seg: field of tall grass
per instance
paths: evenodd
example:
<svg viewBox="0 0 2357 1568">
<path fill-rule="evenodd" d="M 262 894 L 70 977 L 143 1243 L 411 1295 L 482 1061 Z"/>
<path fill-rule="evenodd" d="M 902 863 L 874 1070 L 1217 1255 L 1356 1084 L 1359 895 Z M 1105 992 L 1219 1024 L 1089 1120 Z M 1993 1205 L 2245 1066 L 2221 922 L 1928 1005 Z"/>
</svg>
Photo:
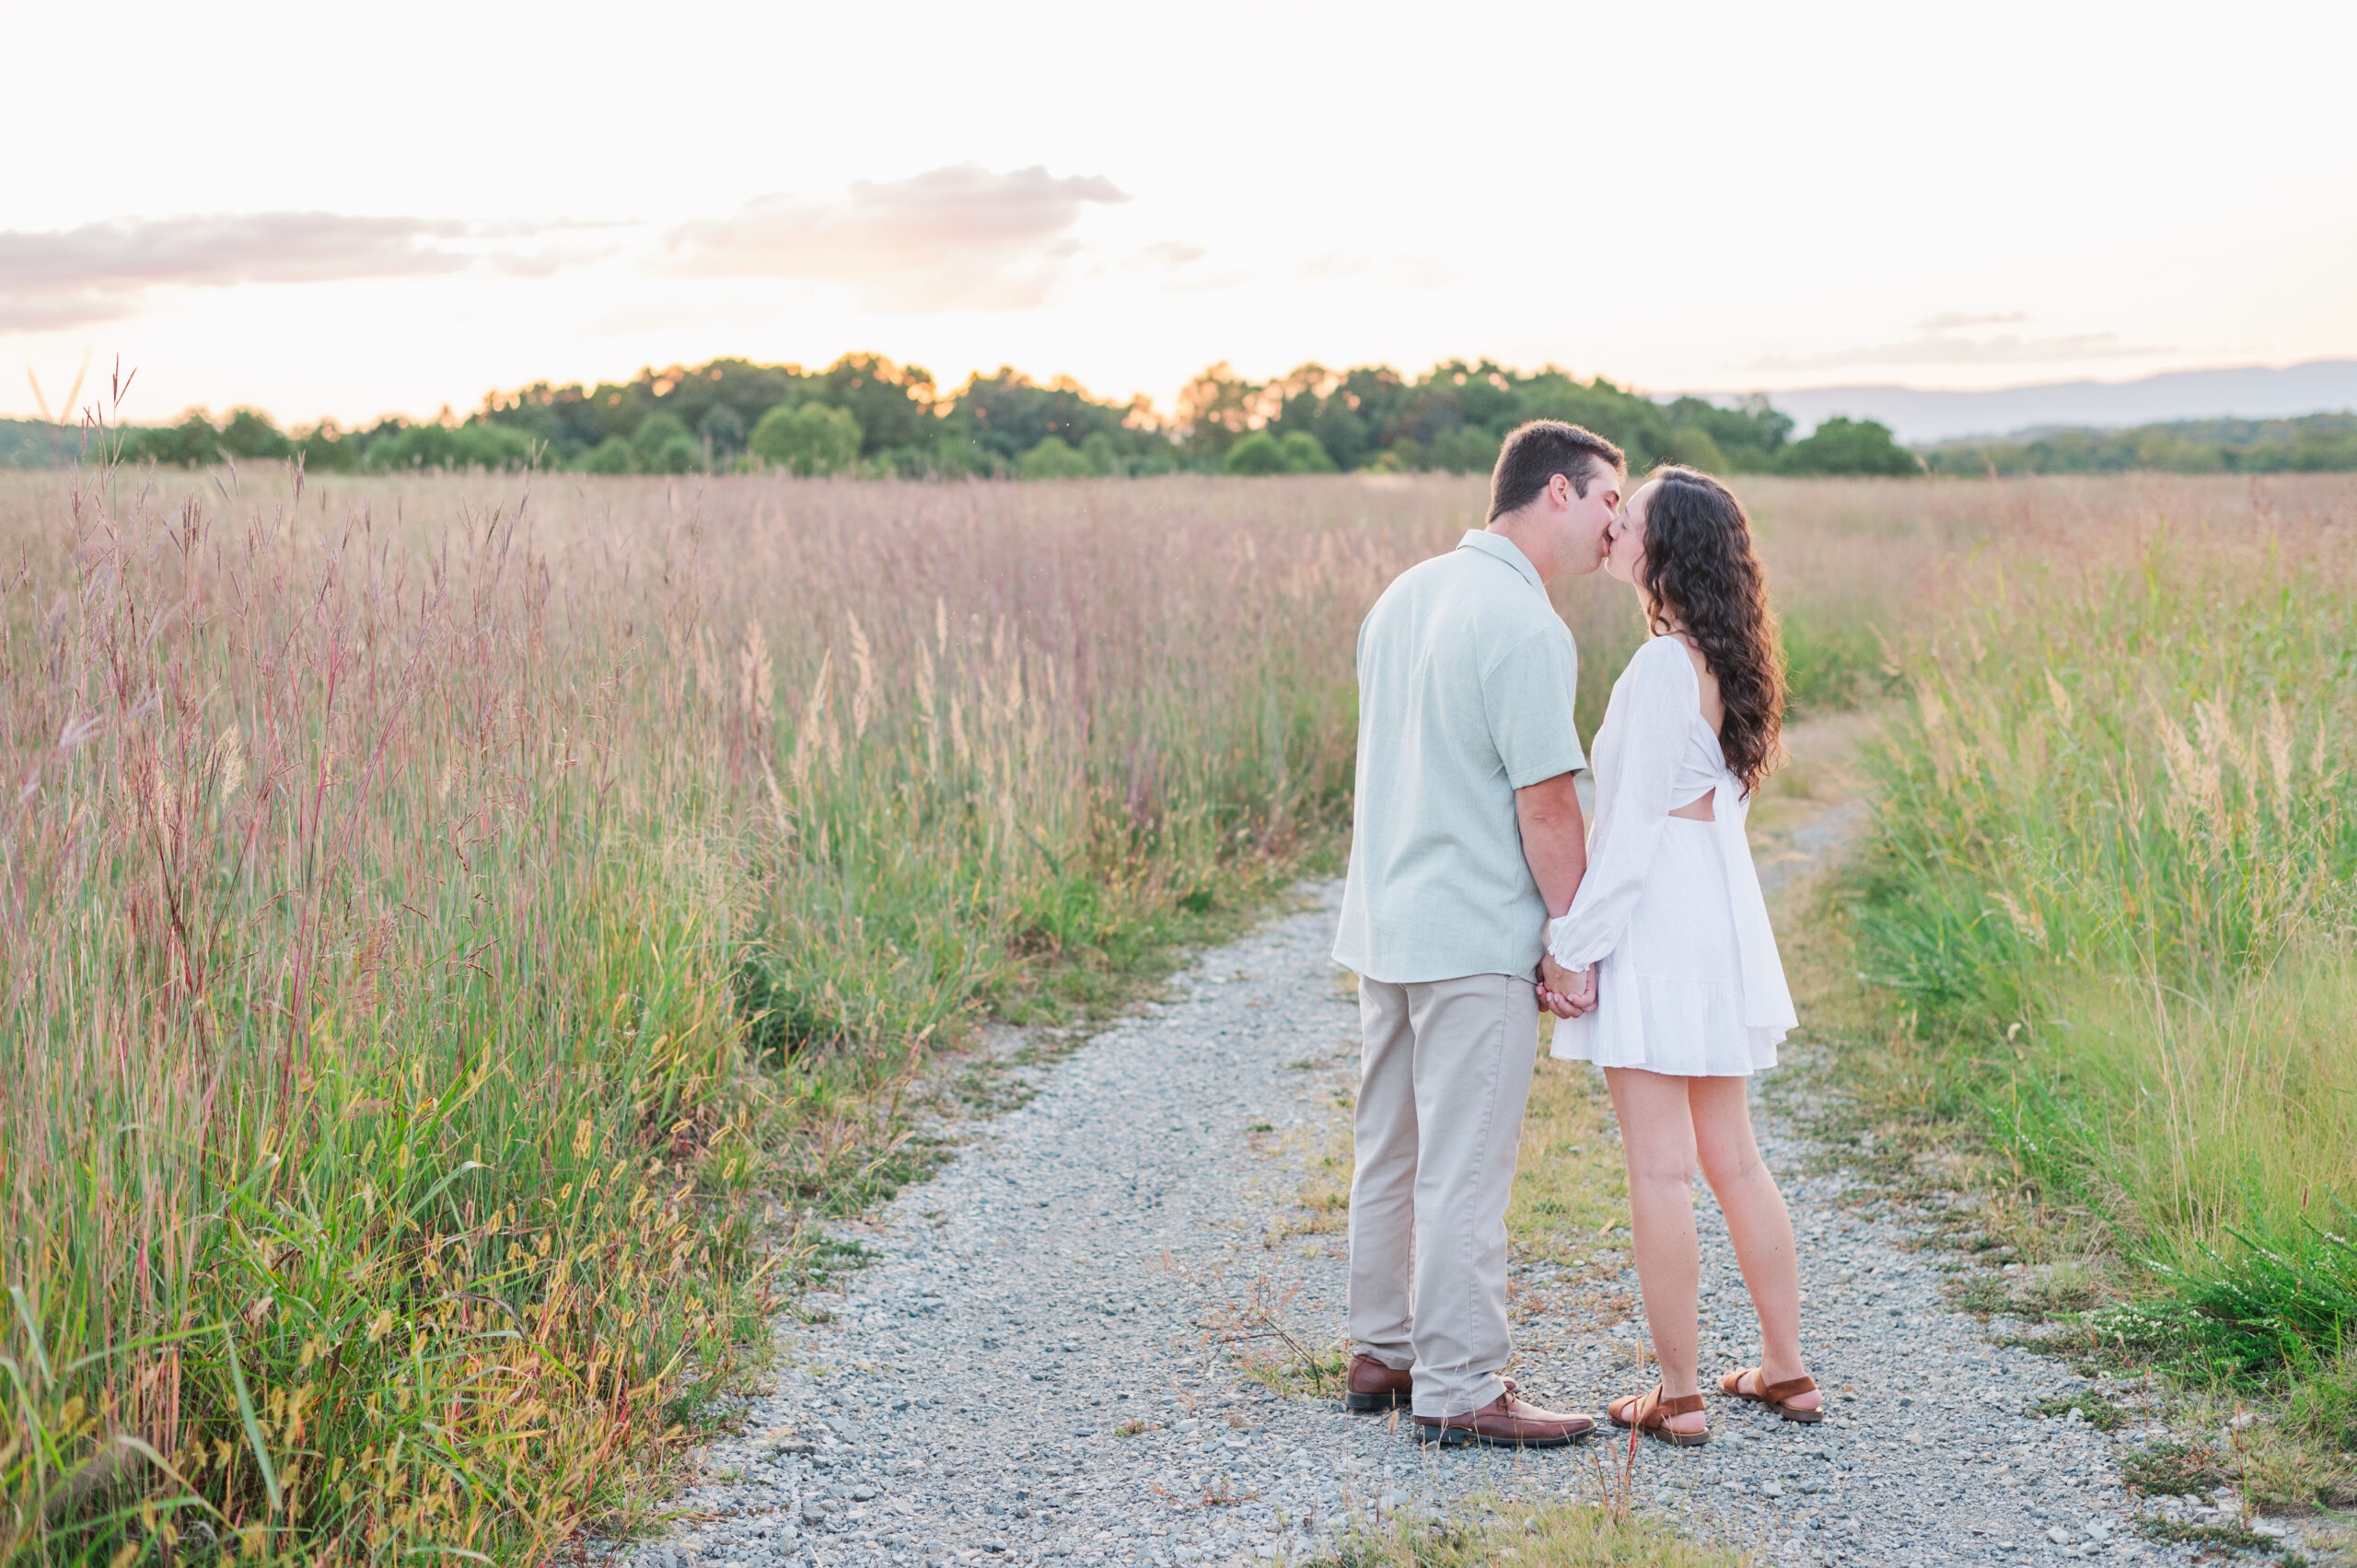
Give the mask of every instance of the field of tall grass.
<svg viewBox="0 0 2357 1568">
<path fill-rule="evenodd" d="M 1168 926 L 1241 897 L 1332 841 L 1351 766 L 1350 641 L 1363 605 L 1463 498 L 1429 490 L 1161 485 L 1062 488 L 441 482 L 306 488 L 283 472 L 168 482 L 131 472 L 15 482 L 1 497 L 0 738 L 9 783 L 0 841 L 0 1560 L 132 1559 L 148 1551 L 393 1559 L 428 1549 L 524 1559 L 629 1505 L 628 1488 L 726 1379 L 800 1256 L 764 1232 L 755 1191 L 849 1202 L 911 1165 L 874 1138 L 860 1108 L 981 1015 L 1082 1005 Z"/>
<path fill-rule="evenodd" d="M 1166 956 L 1333 855 L 1348 817 L 1356 623 L 1384 582 L 1480 519 L 1482 484 L 1441 477 L 934 485 L 741 479 L 337 479 L 229 471 L 24 476 L 0 484 L 0 1561 L 535 1559 L 582 1531 L 626 1524 L 663 1465 L 759 1354 L 764 1319 L 819 1265 L 797 1216 L 855 1206 L 926 1166 L 897 1116 L 898 1091 L 981 1018 L 1067 1019 L 1118 1005 Z M 1919 607 L 1955 590 L 1959 563 L 2070 528 L 2070 489 L 1763 480 L 1747 486 L 1779 592 L 1802 711 L 1872 697 L 1897 679 Z M 1596 578 L 1557 594 L 1581 644 L 1584 729 L 1641 630 L 1625 589 Z M 2230 710 L 2268 757 L 2264 711 Z M 2268 830 L 2320 832 L 2313 811 Z"/>
<path fill-rule="evenodd" d="M 2350 1353 L 2357 1324 L 2357 484 L 2321 479 L 2015 489 L 2053 503 L 2038 549 L 2003 551 L 1964 574 L 1906 658 L 1906 706 L 1879 764 L 1877 819 L 1862 911 L 1867 965 L 1943 1063 L 1933 1095 L 1986 1127 L 2023 1183 L 2060 1208 L 2077 1208 L 2138 1281 L 2128 1306 L 2097 1318 L 2104 1338 L 2200 1378 L 2247 1387 L 2332 1383 L 2344 1392 L 2326 1441 L 2357 1454 Z"/>
</svg>

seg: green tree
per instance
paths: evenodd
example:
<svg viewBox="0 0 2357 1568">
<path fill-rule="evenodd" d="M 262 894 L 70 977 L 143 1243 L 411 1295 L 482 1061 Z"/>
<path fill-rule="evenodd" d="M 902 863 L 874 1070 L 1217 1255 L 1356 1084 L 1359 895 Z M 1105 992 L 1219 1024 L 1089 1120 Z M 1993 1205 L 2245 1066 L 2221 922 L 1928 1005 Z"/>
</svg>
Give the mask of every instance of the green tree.
<svg viewBox="0 0 2357 1568">
<path fill-rule="evenodd" d="M 1237 376 L 1225 360 L 1203 370 L 1180 391 L 1176 420 L 1190 465 L 1209 469 L 1225 469 L 1225 459 L 1234 447 L 1249 438 L 1256 422 L 1270 413 L 1268 389 Z"/>
<path fill-rule="evenodd" d="M 1666 460 L 1713 474 L 1724 474 L 1732 470 L 1724 454 L 1708 431 L 1698 426 L 1675 427 L 1668 432 L 1663 455 Z"/>
<path fill-rule="evenodd" d="M 1026 481 L 1090 477 L 1104 470 L 1093 467 L 1086 456 L 1068 445 L 1060 436 L 1049 436 L 1023 455 L 1018 463 L 1016 471 Z"/>
<path fill-rule="evenodd" d="M 1670 428 L 1668 451 L 1676 460 L 1724 472 L 1756 472 L 1770 470 L 1792 434 L 1793 419 L 1772 408 L 1763 394 L 1753 394 L 1738 400 L 1733 407 L 1722 407 L 1699 398 L 1679 397 L 1664 408 Z M 1719 465 L 1708 465 L 1694 458 L 1675 456 L 1680 433 L 1690 431 L 1707 437 L 1723 457 Z"/>
<path fill-rule="evenodd" d="M 701 464 L 701 447 L 679 415 L 660 411 L 645 417 L 631 436 L 631 446 L 639 470 L 648 472 L 680 472 Z M 683 450 L 687 455 L 687 461 L 681 464 L 678 459 Z"/>
<path fill-rule="evenodd" d="M 1114 437 L 1105 430 L 1091 432 L 1080 444 L 1079 454 L 1092 474 L 1102 476 L 1124 474 L 1136 471 L 1128 455 L 1121 451 Z"/>
<path fill-rule="evenodd" d="M 1051 437 L 1069 447 L 1085 447 L 1095 436 L 1106 437 L 1095 449 L 1109 452 L 1109 462 L 1121 456 L 1134 433 L 1123 428 L 1130 409 L 1092 399 L 1079 385 L 1065 377 L 1043 388 L 1010 367 L 1003 366 L 992 377 L 975 373 L 956 397 L 953 417 L 967 429 L 977 445 L 996 458 L 1013 461 Z"/>
<path fill-rule="evenodd" d="M 862 449 L 863 435 L 858 420 L 847 410 L 831 408 L 815 401 L 798 405 L 772 408 L 756 425 L 749 439 L 749 450 L 758 460 L 806 477 L 845 472 L 854 469 Z"/>
<path fill-rule="evenodd" d="M 531 466 L 534 443 L 524 432 L 502 425 L 484 424 L 456 426 L 430 424 L 407 426 L 368 440 L 362 465 L 372 470 L 435 469 L 452 470 L 471 469 L 518 470 Z"/>
<path fill-rule="evenodd" d="M 265 412 L 250 408 L 234 408 L 220 433 L 218 446 L 225 454 L 238 459 L 282 459 L 295 455 L 295 443 L 280 430 Z"/>
<path fill-rule="evenodd" d="M 1373 437 L 1361 380 L 1364 371 L 1339 375 L 1313 362 L 1301 365 L 1267 389 L 1267 395 L 1279 399 L 1279 411 L 1267 426 L 1281 441 L 1296 431 L 1312 436 L 1339 469 L 1356 468 L 1373 453 Z"/>
<path fill-rule="evenodd" d="M 652 455 L 640 459 L 643 472 L 678 474 L 704 470 L 705 465 L 702 445 L 691 436 L 682 435 L 667 437 Z"/>
<path fill-rule="evenodd" d="M 126 456 L 133 460 L 148 460 L 185 467 L 203 466 L 219 460 L 219 435 L 203 409 L 190 409 L 174 425 L 144 429 L 126 441 Z"/>
<path fill-rule="evenodd" d="M 1283 436 L 1277 444 L 1284 462 L 1284 471 L 1292 473 L 1332 473 L 1338 471 L 1337 464 L 1316 436 L 1305 430 L 1297 430 Z"/>
<path fill-rule="evenodd" d="M 736 456 L 744 449 L 748 428 L 745 421 L 734 407 L 726 403 L 715 403 L 698 420 L 697 432 L 709 448 L 714 467 L 725 468 L 732 464 Z"/>
<path fill-rule="evenodd" d="M 970 427 L 953 417 L 943 421 L 931 449 L 922 456 L 922 472 L 942 478 L 992 477 L 1006 470 L 1006 464 L 975 442 Z"/>
<path fill-rule="evenodd" d="M 1812 435 L 1786 448 L 1778 465 L 1781 471 L 1799 475 L 1870 475 L 1911 476 L 1924 471 L 1922 462 L 1896 442 L 1889 428 L 1875 421 L 1855 421 L 1838 416 L 1823 422 Z"/>
<path fill-rule="evenodd" d="M 1180 449 L 1159 430 L 1136 431 L 1120 471 L 1138 477 L 1165 474 L 1176 471 L 1181 465 Z"/>
<path fill-rule="evenodd" d="M 308 473 L 319 474 L 350 472 L 361 468 L 367 442 L 364 435 L 346 431 L 333 419 L 322 419 L 316 425 L 297 430 L 295 436 Z"/>
<path fill-rule="evenodd" d="M 1516 382 L 1520 404 L 1515 421 L 1540 418 L 1559 419 L 1581 425 L 1621 446 L 1632 470 L 1640 473 L 1658 461 L 1667 448 L 1670 421 L 1666 411 L 1647 398 L 1626 392 L 1603 377 L 1584 385 L 1563 371 L 1550 367 Z M 1496 427 L 1502 436 L 1505 425 Z"/>
<path fill-rule="evenodd" d="M 842 356 L 816 379 L 815 390 L 821 401 L 850 413 L 862 438 L 861 454 L 921 452 L 932 447 L 935 434 L 936 390 L 932 374 L 918 366 L 900 366 L 879 354 L 853 354 Z M 846 461 L 839 471 L 848 471 L 851 465 Z"/>
<path fill-rule="evenodd" d="M 596 474 L 624 474 L 637 471 L 637 459 L 629 440 L 618 435 L 607 437 L 586 454 L 580 464 L 582 471 Z"/>
<path fill-rule="evenodd" d="M 2233 418 L 2177 422 L 2124 429 L 2062 429 L 2023 439 L 1943 443 L 1922 454 L 1932 472 L 1976 477 L 2037 473 L 2105 473 L 2138 470 L 2272 472 L 2291 469 L 2357 469 L 2357 414 L 2341 413 L 2265 420 Z"/>
<path fill-rule="evenodd" d="M 1262 476 L 1289 472 L 1286 456 L 1281 443 L 1264 430 L 1248 432 L 1227 448 L 1221 464 L 1222 471 L 1230 475 Z"/>
<path fill-rule="evenodd" d="M 2311 428 L 2301 430 L 2290 451 L 2290 467 L 2311 471 L 2357 470 L 2357 428 L 2339 430 Z"/>
<path fill-rule="evenodd" d="M 1428 448 L 1426 462 L 1432 467 L 1459 473 L 1487 472 L 1495 467 L 1503 437 L 1476 426 L 1458 425 L 1443 433 Z"/>
</svg>

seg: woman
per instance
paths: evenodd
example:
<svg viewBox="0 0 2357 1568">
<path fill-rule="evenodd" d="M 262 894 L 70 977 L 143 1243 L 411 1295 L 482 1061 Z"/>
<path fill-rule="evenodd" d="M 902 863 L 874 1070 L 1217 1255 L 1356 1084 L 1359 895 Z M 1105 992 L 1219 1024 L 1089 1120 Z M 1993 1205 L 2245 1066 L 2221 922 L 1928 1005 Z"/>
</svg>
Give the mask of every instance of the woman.
<svg viewBox="0 0 2357 1568">
<path fill-rule="evenodd" d="M 1693 470 L 1667 467 L 1637 490 L 1608 533 L 1608 571 L 1638 591 L 1651 636 L 1618 679 L 1592 750 L 1597 807 L 1586 872 L 1570 911 L 1549 927 L 1549 947 L 1572 989 L 1540 994 L 1560 1017 L 1552 1054 L 1601 1066 L 1620 1121 L 1628 1167 L 1636 1263 L 1661 1378 L 1655 1390 L 1613 1400 L 1609 1418 L 1688 1446 L 1709 1441 L 1697 1366 L 1698 1249 L 1689 1179 L 1698 1160 L 1723 1209 L 1761 1328 L 1762 1366 L 1726 1373 L 1720 1388 L 1801 1423 L 1821 1420 L 1821 1400 L 1800 1356 L 1796 1255 L 1787 1209 L 1756 1147 L 1747 1101 L 1747 1075 L 1774 1065 L 1776 1046 L 1795 1019 L 1745 834 L 1748 801 L 1776 761 L 1782 704 L 1782 654 L 1746 512 L 1724 484 Z"/>
</svg>

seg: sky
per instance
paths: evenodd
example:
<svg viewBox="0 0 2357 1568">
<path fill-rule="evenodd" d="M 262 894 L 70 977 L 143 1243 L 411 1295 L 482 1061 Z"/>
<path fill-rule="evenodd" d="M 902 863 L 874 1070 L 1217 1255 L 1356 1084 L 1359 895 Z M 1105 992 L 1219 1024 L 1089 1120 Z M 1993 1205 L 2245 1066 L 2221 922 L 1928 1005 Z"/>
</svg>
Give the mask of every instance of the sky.
<svg viewBox="0 0 2357 1568">
<path fill-rule="evenodd" d="M 1180 384 L 1215 360 L 1264 377 L 1307 361 L 1421 368 L 1449 356 L 1559 366 L 1645 389 L 1767 389 L 1863 382 L 1962 389 L 2357 355 L 2357 175 L 2345 72 L 2357 49 L 2357 6 L 2254 0 L 2227 11 L 2171 3 L 1432 5 L 687 5 L 664 7 L 419 3 L 382 7 L 125 2 L 104 16 L 52 5 L 11 16 L 10 168 L 0 187 L 0 355 L 29 365 L 55 412 L 87 353 L 86 406 L 117 366 L 136 375 L 120 417 L 159 422 L 188 407 L 261 406 L 286 424 L 471 410 L 493 388 L 608 378 L 726 354 L 817 366 L 856 349 L 924 366 L 946 384 L 1002 365 L 1170 407 Z M 35 413 L 34 387 L 11 367 L 0 412 Z"/>
</svg>

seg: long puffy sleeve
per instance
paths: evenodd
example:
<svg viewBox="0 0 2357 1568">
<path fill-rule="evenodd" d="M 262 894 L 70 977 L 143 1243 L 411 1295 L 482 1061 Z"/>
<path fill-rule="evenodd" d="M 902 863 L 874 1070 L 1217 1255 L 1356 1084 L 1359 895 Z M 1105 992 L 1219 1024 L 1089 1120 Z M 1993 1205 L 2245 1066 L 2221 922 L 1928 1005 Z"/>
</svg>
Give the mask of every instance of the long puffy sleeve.
<svg viewBox="0 0 2357 1568">
<path fill-rule="evenodd" d="M 1602 729 L 1612 731 L 1608 761 L 1596 779 L 1598 814 L 1590 840 L 1587 865 L 1570 911 L 1549 924 L 1549 948 L 1557 962 L 1573 970 L 1590 966 L 1617 947 L 1639 899 L 1668 819 L 1680 761 L 1700 709 L 1700 683 L 1682 643 L 1662 636 L 1637 652 L 1616 684 Z M 1606 763 L 1604 738 L 1599 735 L 1598 761 Z"/>
</svg>

